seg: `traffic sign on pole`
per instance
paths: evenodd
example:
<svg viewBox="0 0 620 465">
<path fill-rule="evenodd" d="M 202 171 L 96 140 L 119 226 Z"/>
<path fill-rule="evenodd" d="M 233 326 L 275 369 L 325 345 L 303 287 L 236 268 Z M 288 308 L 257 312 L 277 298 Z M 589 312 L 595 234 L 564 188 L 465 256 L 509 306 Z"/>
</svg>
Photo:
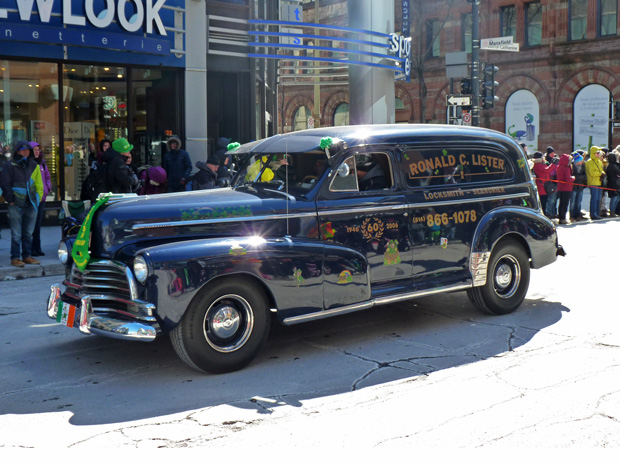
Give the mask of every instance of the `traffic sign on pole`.
<svg viewBox="0 0 620 465">
<path fill-rule="evenodd" d="M 451 94 L 446 96 L 446 106 L 471 106 L 471 95 L 457 95 Z"/>
</svg>

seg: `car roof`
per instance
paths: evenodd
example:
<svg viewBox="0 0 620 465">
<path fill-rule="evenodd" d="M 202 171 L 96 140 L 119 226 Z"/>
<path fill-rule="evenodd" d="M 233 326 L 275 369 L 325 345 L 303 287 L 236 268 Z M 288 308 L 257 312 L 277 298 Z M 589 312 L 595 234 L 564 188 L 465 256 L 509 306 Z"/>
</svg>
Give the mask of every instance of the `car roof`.
<svg viewBox="0 0 620 465">
<path fill-rule="evenodd" d="M 236 150 L 229 152 L 237 155 L 247 153 L 296 153 L 320 151 L 321 139 L 330 137 L 334 143 L 343 142 L 349 147 L 371 144 L 398 144 L 419 141 L 456 141 L 490 139 L 516 145 L 515 141 L 504 134 L 493 130 L 483 128 L 451 125 L 409 124 L 388 124 L 384 125 L 365 125 L 326 127 L 298 131 L 274 136 L 242 145 Z"/>
</svg>

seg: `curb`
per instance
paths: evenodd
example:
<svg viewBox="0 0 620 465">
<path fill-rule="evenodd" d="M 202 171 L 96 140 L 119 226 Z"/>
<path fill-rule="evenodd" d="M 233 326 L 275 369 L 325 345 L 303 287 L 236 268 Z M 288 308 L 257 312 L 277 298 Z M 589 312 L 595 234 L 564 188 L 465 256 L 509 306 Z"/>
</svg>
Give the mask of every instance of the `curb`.
<svg viewBox="0 0 620 465">
<path fill-rule="evenodd" d="M 27 265 L 22 268 L 12 267 L 0 267 L 0 281 L 5 281 L 39 277 L 64 275 L 65 271 L 63 265 L 59 263 L 55 264 L 35 265 Z"/>
</svg>

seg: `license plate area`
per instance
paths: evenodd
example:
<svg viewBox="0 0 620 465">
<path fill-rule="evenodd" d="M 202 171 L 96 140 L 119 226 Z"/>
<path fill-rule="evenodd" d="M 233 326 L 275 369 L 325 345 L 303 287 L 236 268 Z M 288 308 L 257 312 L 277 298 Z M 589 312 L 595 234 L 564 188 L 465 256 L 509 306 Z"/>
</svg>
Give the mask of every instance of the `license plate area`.
<svg viewBox="0 0 620 465">
<path fill-rule="evenodd" d="M 66 303 L 60 300 L 58 303 L 58 308 L 56 320 L 65 326 L 73 328 L 75 324 L 76 317 L 79 313 L 77 307 L 73 305 Z"/>
</svg>

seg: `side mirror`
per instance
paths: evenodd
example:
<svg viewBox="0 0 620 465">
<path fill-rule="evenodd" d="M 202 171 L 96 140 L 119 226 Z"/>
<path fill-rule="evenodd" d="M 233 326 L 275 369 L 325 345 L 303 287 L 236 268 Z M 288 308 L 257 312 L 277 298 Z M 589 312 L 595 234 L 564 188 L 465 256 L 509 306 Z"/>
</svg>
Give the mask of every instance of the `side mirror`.
<svg viewBox="0 0 620 465">
<path fill-rule="evenodd" d="M 337 175 L 343 177 L 345 177 L 349 175 L 350 174 L 350 170 L 349 165 L 345 162 L 340 165 L 337 170 Z"/>
</svg>

